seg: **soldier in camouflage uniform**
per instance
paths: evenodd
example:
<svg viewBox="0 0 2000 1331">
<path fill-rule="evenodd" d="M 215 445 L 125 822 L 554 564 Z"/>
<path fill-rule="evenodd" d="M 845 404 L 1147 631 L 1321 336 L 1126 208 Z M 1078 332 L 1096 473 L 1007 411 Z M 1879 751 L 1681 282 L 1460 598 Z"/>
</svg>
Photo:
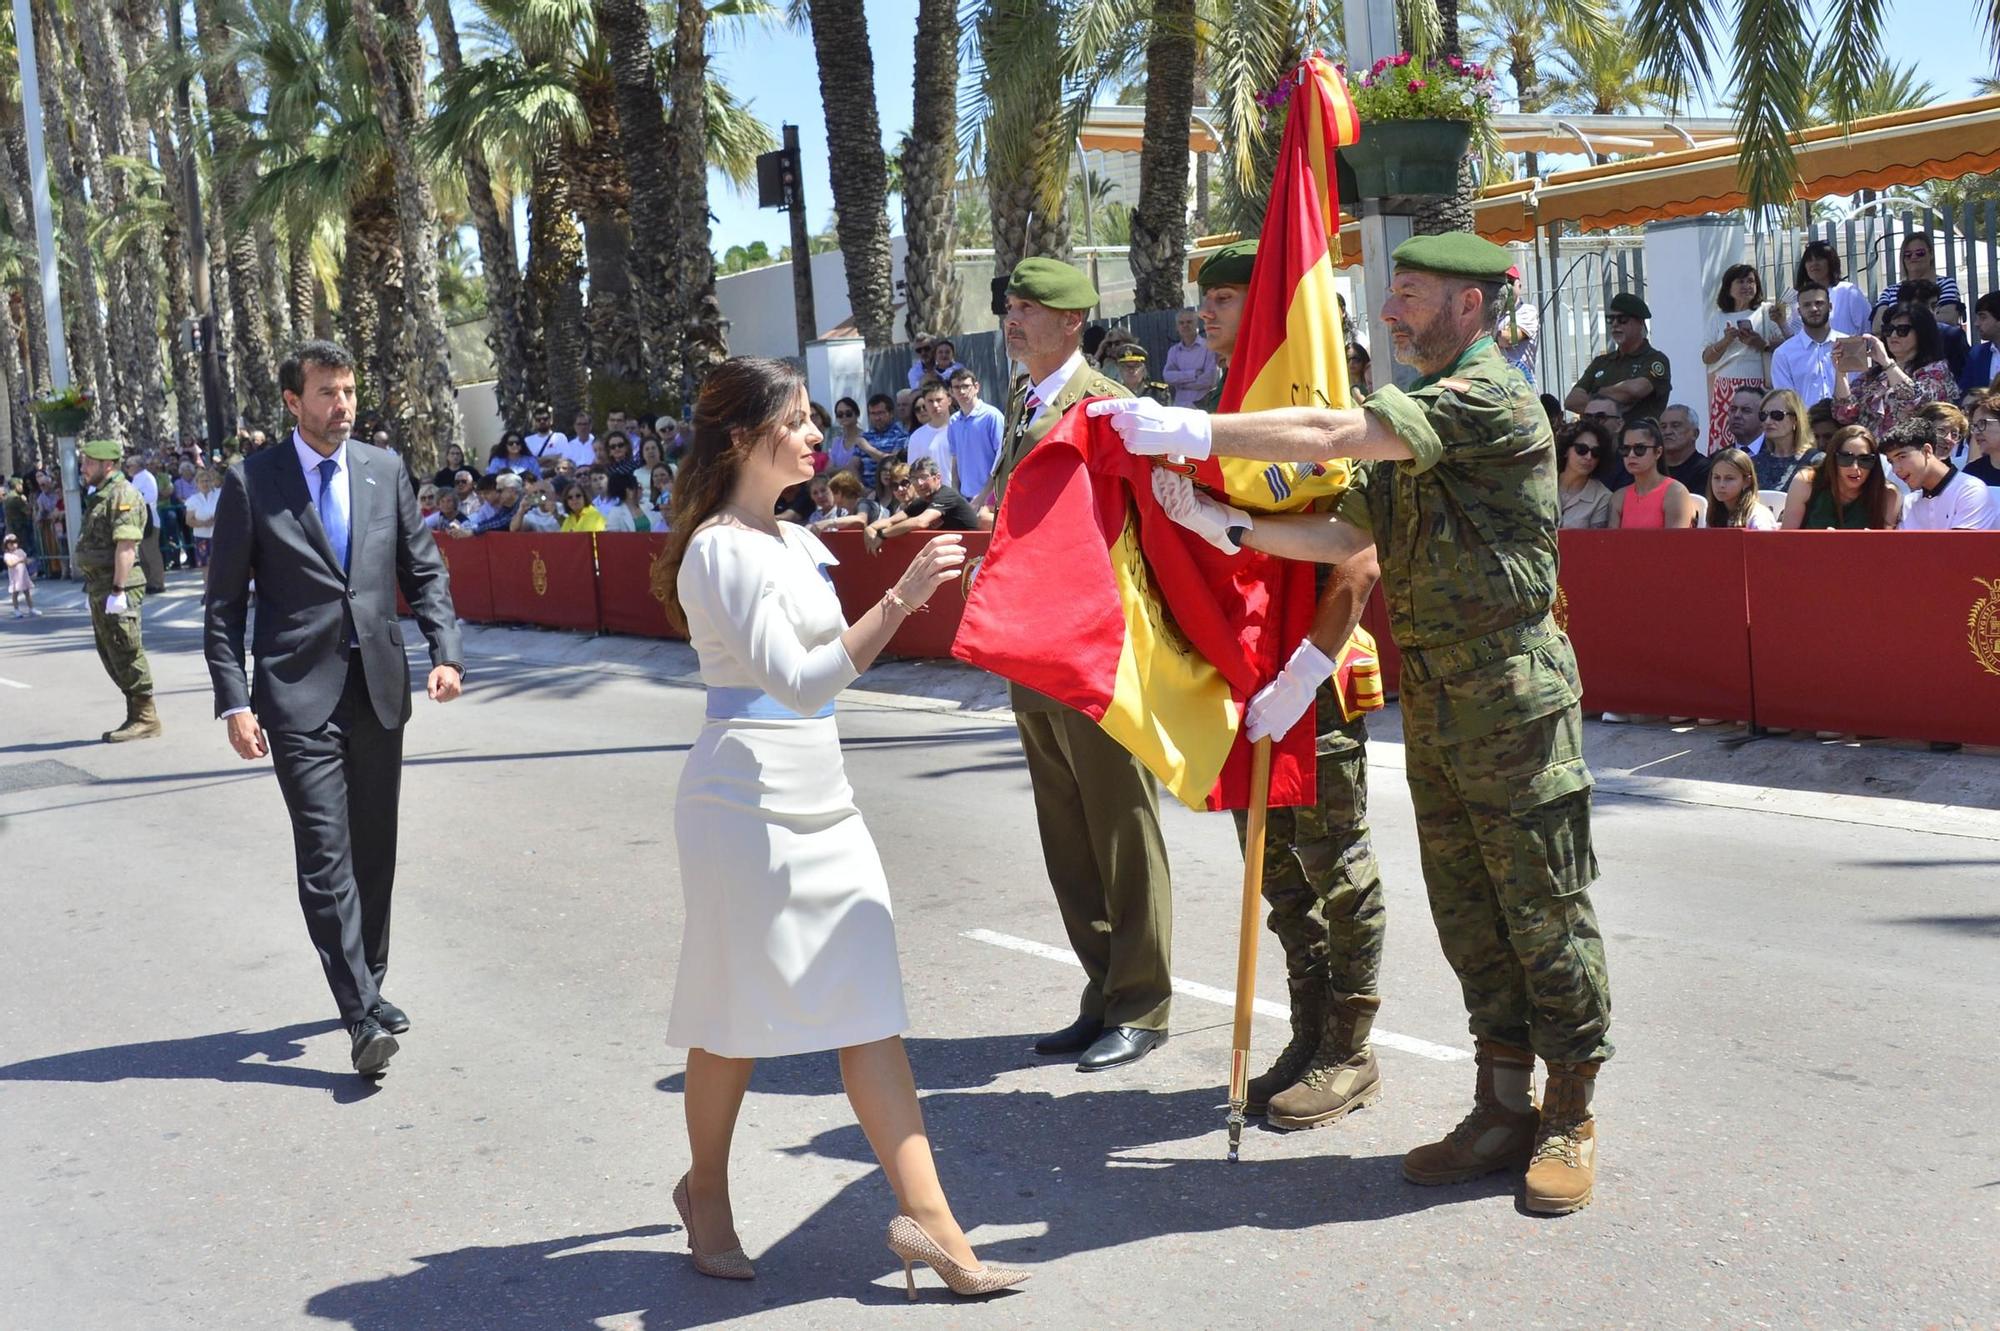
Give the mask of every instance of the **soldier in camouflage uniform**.
<svg viewBox="0 0 2000 1331">
<path fill-rule="evenodd" d="M 138 558 L 138 547 L 147 526 L 148 508 L 142 496 L 119 469 L 121 447 L 112 441 L 91 441 L 82 446 L 80 464 L 83 480 L 95 488 L 78 531 L 76 561 L 83 574 L 97 650 L 105 669 L 127 699 L 125 723 L 101 736 L 109 744 L 160 735 L 161 727 L 153 697 L 153 682 L 141 635 L 141 609 L 146 576 Z"/>
<path fill-rule="evenodd" d="M 1593 1194 L 1596 1138 L 1591 1102 L 1599 1065 L 1610 1056 L 1610 998 L 1602 939 L 1587 889 L 1598 873 L 1590 835 L 1590 777 L 1581 753 L 1580 686 L 1571 645 L 1551 617 L 1557 570 L 1556 460 L 1550 428 L 1530 387 L 1501 358 L 1491 336 L 1507 252 L 1468 233 L 1418 237 L 1395 250 L 1396 271 L 1383 312 L 1400 358 L 1423 374 L 1408 391 L 1381 387 L 1356 411 L 1294 409 L 1219 417 L 1132 402 L 1103 405 L 1135 453 L 1238 456 L 1271 461 L 1370 458 L 1340 502 L 1338 519 L 1249 516 L 1195 495 L 1168 511 L 1212 540 L 1233 539 L 1282 556 L 1336 561 L 1377 542 L 1391 624 L 1403 654 L 1401 691 L 1408 778 L 1419 828 L 1423 870 L 1440 942 L 1461 983 L 1478 1060 L 1474 1108 L 1453 1132 L 1406 1155 L 1403 1172 L 1413 1182 L 1439 1185 L 1525 1164 L 1527 1208 L 1557 1215 L 1587 1206 Z M 1532 1097 L 1535 1054 L 1549 1066 L 1539 1113 Z"/>
<path fill-rule="evenodd" d="M 1272 808 L 1268 815 L 1262 892 L 1269 909 L 1268 924 L 1284 951 L 1290 1003 L 1291 1039 L 1266 1071 L 1249 1079 L 1246 1111 L 1280 1128 L 1301 1129 L 1327 1125 L 1378 1098 L 1381 1078 L 1369 1038 L 1380 1001 L 1378 982 L 1387 925 L 1383 887 L 1366 820 L 1366 725 L 1358 710 L 1344 707 L 1331 666 L 1356 625 L 1379 573 L 1372 548 L 1349 560 L 1322 581 L 1320 606 L 1307 645 L 1274 683 L 1250 703 L 1250 737 L 1257 738 L 1262 711 L 1294 699 L 1274 738 L 1311 711 L 1317 733 L 1318 803 L 1310 808 Z M 1198 274 L 1205 339 L 1221 370 L 1216 385 L 1197 407 L 1211 413 L 1219 408 L 1257 248 L 1254 238 L 1224 246 L 1206 258 Z M 1247 815 L 1234 811 L 1240 844 L 1246 833 Z"/>
</svg>

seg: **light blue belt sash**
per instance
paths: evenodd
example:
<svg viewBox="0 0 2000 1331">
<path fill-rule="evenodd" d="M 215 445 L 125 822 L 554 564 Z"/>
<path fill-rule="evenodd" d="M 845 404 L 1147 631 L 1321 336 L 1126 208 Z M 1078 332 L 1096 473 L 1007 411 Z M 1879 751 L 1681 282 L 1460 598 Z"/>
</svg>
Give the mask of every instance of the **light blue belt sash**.
<svg viewBox="0 0 2000 1331">
<path fill-rule="evenodd" d="M 706 689 L 706 714 L 709 720 L 752 720 L 769 721 L 807 719 L 806 715 L 792 710 L 762 690 L 745 687 L 711 687 Z M 834 716 L 834 703 L 830 700 L 809 719 L 822 719 Z"/>
</svg>

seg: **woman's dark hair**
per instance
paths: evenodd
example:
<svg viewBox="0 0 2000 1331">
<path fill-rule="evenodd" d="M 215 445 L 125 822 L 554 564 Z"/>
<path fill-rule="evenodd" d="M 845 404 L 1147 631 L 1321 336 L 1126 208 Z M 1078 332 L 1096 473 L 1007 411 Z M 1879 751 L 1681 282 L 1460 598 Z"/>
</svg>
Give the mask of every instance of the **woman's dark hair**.
<svg viewBox="0 0 2000 1331">
<path fill-rule="evenodd" d="M 851 397 L 844 396 L 836 400 L 834 411 L 837 416 L 841 408 L 845 407 L 852 411 L 858 424 L 861 414 L 861 406 Z"/>
<path fill-rule="evenodd" d="M 496 443 L 490 451 L 487 460 L 489 464 L 496 462 L 505 462 L 507 458 L 506 448 L 504 439 Z"/>
<path fill-rule="evenodd" d="M 1654 417 L 1635 417 L 1624 422 L 1620 437 L 1621 444 L 1634 433 L 1641 433 L 1647 435 L 1650 442 L 1661 455 L 1655 466 L 1656 473 L 1664 478 L 1667 474 L 1664 460 L 1662 432 L 1658 422 Z"/>
<path fill-rule="evenodd" d="M 1763 289 L 1761 277 L 1752 265 L 1745 263 L 1737 263 L 1726 269 L 1721 279 L 1716 302 L 1718 309 L 1726 313 L 1739 312 L 1731 295 L 1731 288 L 1735 281 L 1744 276 L 1752 277 L 1757 282 L 1757 294 L 1749 308 L 1753 308 L 1762 301 Z"/>
<path fill-rule="evenodd" d="M 1586 440 L 1595 444 L 1599 451 L 1593 467 L 1592 478 L 1602 481 L 1611 473 L 1615 462 L 1614 443 L 1602 422 L 1586 417 L 1570 422 L 1559 429 L 1556 436 L 1558 446 L 1557 473 L 1559 478 L 1565 468 L 1570 451 L 1577 442 Z"/>
<path fill-rule="evenodd" d="M 499 442 L 500 456 L 507 457 L 513 456 L 508 451 L 508 445 L 519 445 L 521 451 L 524 455 L 528 452 L 524 436 L 519 432 L 511 430 L 503 434 Z"/>
<path fill-rule="evenodd" d="M 1815 469 L 1807 499 L 1808 509 L 1815 497 L 1825 493 L 1829 500 L 1835 527 L 1839 526 L 1844 508 L 1839 499 L 1835 483 L 1839 468 L 1838 455 L 1848 443 L 1858 440 L 1866 444 L 1874 461 L 1863 469 L 1862 487 L 1855 501 L 1867 515 L 1867 527 L 1872 530 L 1884 529 L 1885 524 L 1883 515 L 1889 487 L 1879 460 L 1880 450 L 1872 433 L 1865 427 L 1857 424 L 1844 427 L 1836 433 Z"/>
<path fill-rule="evenodd" d="M 1829 289 L 1843 279 L 1843 268 L 1837 249 L 1827 240 L 1813 240 L 1804 247 L 1795 270 L 1794 288 L 1802 288 L 1808 281 L 1812 281 L 1807 269 L 1807 261 L 1814 258 L 1824 258 L 1828 263 L 1828 275 L 1823 284 Z"/>
<path fill-rule="evenodd" d="M 1887 329 L 1899 321 L 1907 321 L 1912 325 L 1916 339 L 1916 351 L 1910 365 L 1914 368 L 1921 368 L 1943 359 L 1941 341 L 1934 313 L 1928 304 L 1918 301 L 1900 300 L 1887 311 L 1883 319 L 1884 341 L 1886 347 Z M 1885 372 L 1879 367 L 1869 372 L 1878 375 Z"/>
<path fill-rule="evenodd" d="M 640 489 L 639 482 L 634 474 L 626 472 L 615 472 L 608 478 L 607 489 L 607 497 L 621 505 L 629 494 Z"/>
<path fill-rule="evenodd" d="M 614 442 L 622 442 L 629 448 L 631 444 L 631 437 L 624 430 L 609 431 L 604 437 L 604 441 L 607 451 Z"/>
<path fill-rule="evenodd" d="M 670 625 L 683 634 L 689 630 L 676 584 L 689 542 L 699 527 L 722 508 L 736 482 L 745 459 L 764 433 L 794 404 L 806 385 L 802 372 L 786 361 L 757 357 L 735 357 L 714 368 L 704 381 L 693 412 L 693 439 L 678 473 L 673 491 L 667 543 L 656 568 L 654 585 L 665 589 L 664 609 Z"/>
</svg>

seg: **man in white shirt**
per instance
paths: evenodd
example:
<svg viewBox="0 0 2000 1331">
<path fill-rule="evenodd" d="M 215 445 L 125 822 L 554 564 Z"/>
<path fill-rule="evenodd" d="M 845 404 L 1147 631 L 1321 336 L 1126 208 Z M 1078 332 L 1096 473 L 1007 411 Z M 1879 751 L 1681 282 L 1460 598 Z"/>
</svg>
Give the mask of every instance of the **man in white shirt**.
<svg viewBox="0 0 2000 1331">
<path fill-rule="evenodd" d="M 597 462 L 598 442 L 588 410 L 577 413 L 569 436 L 560 447 L 563 455 L 568 457 L 580 468 L 592 466 Z"/>
<path fill-rule="evenodd" d="M 139 557 L 146 576 L 146 591 L 148 595 L 159 595 L 165 591 L 164 565 L 160 549 L 160 532 L 158 507 L 159 491 L 157 479 L 137 453 L 126 456 L 123 465 L 125 474 L 144 499 L 150 515 L 146 533 L 139 546 Z"/>
<path fill-rule="evenodd" d="M 553 412 L 546 406 L 538 406 L 533 413 L 533 429 L 524 437 L 529 452 L 546 470 L 556 457 L 565 456 L 566 436 L 553 428 Z"/>
<path fill-rule="evenodd" d="M 1798 290 L 1797 306 L 1801 329 L 1771 352 L 1772 385 L 1776 389 L 1789 389 L 1797 394 L 1807 408 L 1832 396 L 1834 389 L 1834 341 L 1831 323 L 1832 302 L 1829 292 L 1820 284 L 1808 282 Z"/>
<path fill-rule="evenodd" d="M 1898 478 L 1910 489 L 1902 508 L 1902 530 L 1991 530 L 1994 526 L 1988 487 L 1936 455 L 1936 436 L 1933 422 L 1913 415 L 1890 430 L 1882 441 L 1882 452 Z"/>
<path fill-rule="evenodd" d="M 950 400 L 944 385 L 936 379 L 928 379 L 918 391 L 914 404 L 919 424 L 910 436 L 906 448 L 906 459 L 913 467 L 920 459 L 929 458 L 936 462 L 944 484 L 956 488 L 954 459 L 947 429 L 950 418 Z"/>
<path fill-rule="evenodd" d="M 1169 347 L 1164 361 L 1162 377 L 1173 391 L 1173 406 L 1194 407 L 1214 387 L 1217 377 L 1217 359 L 1205 343 L 1197 340 L 1199 317 L 1194 310 L 1184 310 L 1176 316 L 1176 327 L 1180 340 Z"/>
</svg>

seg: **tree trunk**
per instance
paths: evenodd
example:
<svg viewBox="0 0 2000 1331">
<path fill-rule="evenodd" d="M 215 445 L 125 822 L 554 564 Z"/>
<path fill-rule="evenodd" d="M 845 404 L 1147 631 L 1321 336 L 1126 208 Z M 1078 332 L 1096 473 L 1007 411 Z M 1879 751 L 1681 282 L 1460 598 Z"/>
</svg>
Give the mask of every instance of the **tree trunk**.
<svg viewBox="0 0 2000 1331">
<path fill-rule="evenodd" d="M 642 346 L 647 397 L 655 407 L 678 399 L 681 312 L 673 306 L 670 276 L 682 259 L 673 186 L 673 151 L 657 80 L 649 14 L 641 0 L 595 0 L 598 29 L 612 60 L 623 159 L 631 195 L 631 222 L 636 241 L 631 274 Z"/>
<path fill-rule="evenodd" d="M 240 372 L 241 357 L 236 336 L 235 305 L 226 249 L 220 192 L 215 183 L 215 174 L 212 169 L 201 196 L 205 233 L 209 240 L 206 249 L 211 309 L 207 312 L 213 316 L 221 392 L 219 413 L 228 433 L 237 434 L 243 417 Z M 183 139 L 184 150 L 198 153 L 191 139 Z M 280 420 L 275 423 L 282 429 L 284 422 Z"/>
<path fill-rule="evenodd" d="M 521 284 L 511 206 L 502 212 L 483 150 L 474 146 L 462 156 L 467 183 L 468 207 L 477 237 L 487 295 L 488 324 L 487 341 L 493 354 L 496 371 L 495 395 L 501 419 L 508 426 L 529 421 L 531 404 L 528 382 L 528 354 L 521 307 Z M 462 60 L 451 0 L 429 0 L 429 11 L 437 41 L 441 71 L 449 78 L 461 68 Z"/>
<path fill-rule="evenodd" d="M 22 342 L 13 314 L 13 291 L 9 288 L 0 292 L 0 377 L 5 377 L 0 387 L 6 393 L 8 441 L 0 446 L 0 477 L 31 472 L 30 459 L 35 450 L 25 378 L 27 372 L 21 356 Z"/>
<path fill-rule="evenodd" d="M 313 265 L 311 239 L 295 235 L 289 237 L 287 247 L 287 276 L 286 303 L 295 343 L 315 337 L 314 324 L 320 283 Z"/>
<path fill-rule="evenodd" d="M 234 375 L 242 418 L 275 432 L 282 408 L 275 377 L 275 361 L 264 307 L 265 287 L 256 231 L 239 220 L 255 185 L 255 166 L 240 153 L 244 137 L 240 119 L 250 112 L 239 71 L 223 57 L 231 38 L 223 0 L 194 0 L 197 38 L 206 62 L 203 76 L 211 108 L 228 114 L 210 116 L 214 145 L 214 187 L 225 229 L 216 232 L 212 243 L 226 254 L 237 357 Z"/>
<path fill-rule="evenodd" d="M 435 206 L 428 179 L 413 153 L 412 138 L 422 129 L 424 61 L 413 0 L 382 0 L 379 18 L 375 0 L 352 0 L 355 29 L 376 90 L 376 109 L 391 161 L 404 266 L 405 316 L 400 344 L 416 429 L 401 439 L 406 460 L 419 476 L 433 472 L 449 447 L 463 445 L 438 286 Z"/>
<path fill-rule="evenodd" d="M 683 404 L 689 403 L 709 371 L 728 355 L 711 254 L 706 159 L 707 127 L 706 100 L 707 77 L 706 28 L 709 13 L 703 0 L 677 0 L 674 61 L 669 91 L 673 112 L 670 126 L 680 249 L 678 266 L 672 275 L 671 308 L 683 322 L 681 335 Z"/>
<path fill-rule="evenodd" d="M 1185 304 L 1189 143 L 1196 63 L 1195 8 L 1193 0 L 1155 0 L 1147 56 L 1144 134 L 1140 166 L 1139 201 L 1131 217 L 1130 255 L 1137 311 L 1180 309 Z"/>
<path fill-rule="evenodd" d="M 1413 234 L 1436 234 L 1453 231 L 1473 232 L 1475 228 L 1475 211 L 1480 189 L 1473 156 L 1469 153 L 1460 161 L 1456 189 L 1452 195 L 1437 196 L 1420 208 L 1412 220 Z M 1459 27 L 1459 0 L 1437 0 L 1442 36 L 1439 48 L 1439 58 L 1463 55 Z"/>
<path fill-rule="evenodd" d="M 862 0 L 808 0 L 829 148 L 829 175 L 839 241 L 855 326 L 869 349 L 886 348 L 893 343 L 892 253 L 886 212 L 887 174 L 876 101 L 874 73 Z"/>
<path fill-rule="evenodd" d="M 25 134 L 20 103 L 10 96 L 0 101 L 0 137 L 4 137 L 7 160 L 5 170 L 0 172 L 0 207 L 4 209 L 11 233 L 23 248 L 22 271 L 19 283 L 23 308 L 21 323 L 26 334 L 29 353 L 27 386 L 36 397 L 49 392 L 52 386 L 47 358 L 48 346 L 38 252 L 38 240 L 34 220 L 25 201 L 27 187 Z"/>
<path fill-rule="evenodd" d="M 1066 257 L 1071 244 L 1066 214 L 1070 149 L 1056 45 L 1062 17 L 1053 0 L 1019 0 L 989 9 L 981 25 L 989 72 L 1007 49 L 1022 51 L 1021 59 L 1037 77 L 1011 79 L 999 87 L 988 86 L 994 100 L 988 123 L 987 185 L 992 221 L 996 276 L 1005 277 L 1022 258 L 1031 256 Z"/>
<path fill-rule="evenodd" d="M 346 245 L 339 276 L 343 341 L 360 366 L 359 395 L 363 409 L 376 409 L 393 418 L 399 416 L 403 396 L 394 358 L 395 333 L 401 316 L 403 283 L 400 226 L 396 215 L 392 174 L 385 167 L 349 206 L 346 228 Z"/>
<path fill-rule="evenodd" d="M 955 264 L 957 134 L 958 30 L 955 0 L 919 0 L 915 38 L 913 124 L 902 153 L 902 204 L 907 248 L 904 266 L 906 299 L 905 328 L 910 335 L 956 336 L 960 332 L 962 299 Z"/>
<path fill-rule="evenodd" d="M 583 269 L 583 240 L 570 207 L 567 165 L 558 145 L 547 145 L 536 167 L 535 188 L 531 199 L 527 288 L 540 322 L 547 401 L 558 423 L 569 422 L 585 404 L 584 382 L 585 338 L 581 284 Z"/>
<path fill-rule="evenodd" d="M 590 406 L 599 413 L 612 408 L 638 409 L 643 395 L 643 349 L 631 281 L 631 193 L 624 169 L 615 90 L 610 81 L 591 77 L 578 89 L 590 126 L 589 138 L 571 149 L 572 200 L 583 226 L 589 287 L 586 321 L 591 336 L 588 356 Z"/>
</svg>

